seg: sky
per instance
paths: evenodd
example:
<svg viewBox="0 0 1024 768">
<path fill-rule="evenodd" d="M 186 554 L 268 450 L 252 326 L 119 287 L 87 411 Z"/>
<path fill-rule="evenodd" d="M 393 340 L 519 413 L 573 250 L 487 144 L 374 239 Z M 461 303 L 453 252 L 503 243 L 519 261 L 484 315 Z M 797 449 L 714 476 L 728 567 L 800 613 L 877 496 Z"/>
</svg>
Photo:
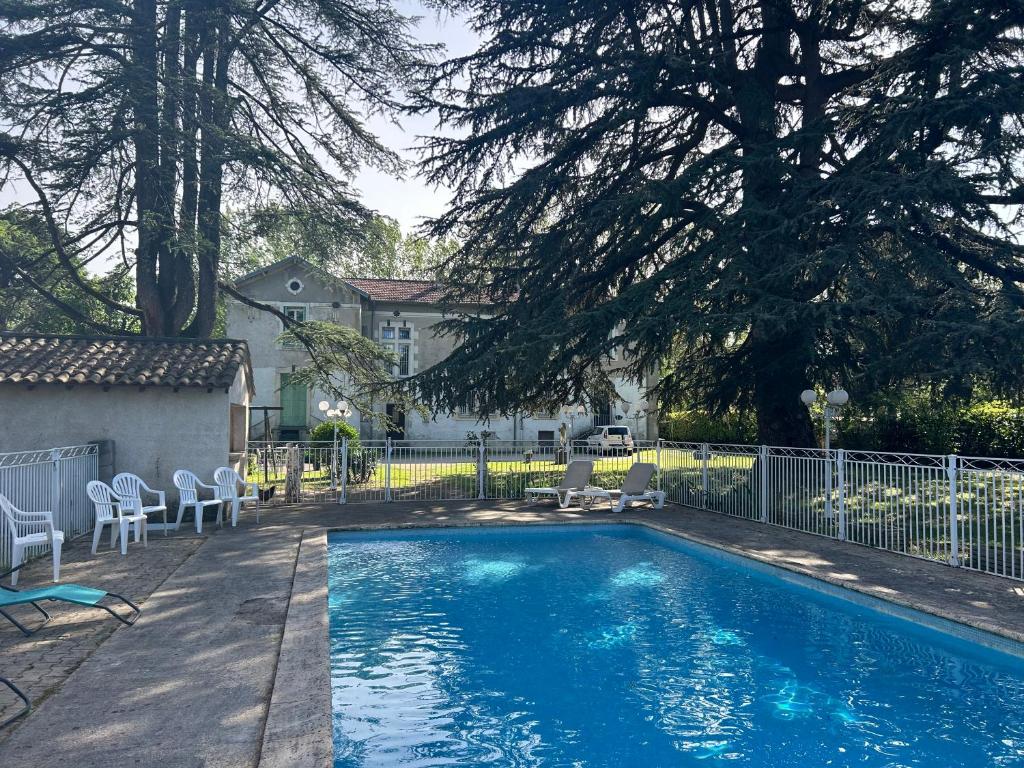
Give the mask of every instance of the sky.
<svg viewBox="0 0 1024 768">
<path fill-rule="evenodd" d="M 415 176 L 414 169 L 401 180 L 372 169 L 365 168 L 356 176 L 354 183 L 365 205 L 397 220 L 401 226 L 403 233 L 409 233 L 425 218 L 436 216 L 443 212 L 449 199 L 448 190 L 431 188 Z M 398 7 L 408 15 L 422 16 L 416 31 L 417 38 L 426 43 L 441 43 L 445 45 L 445 57 L 453 57 L 473 52 L 479 39 L 466 25 L 462 18 L 448 14 L 441 16 L 417 2 L 399 2 Z M 402 116 L 400 127 L 380 117 L 368 120 L 368 126 L 386 146 L 398 152 L 409 162 L 415 162 L 417 155 L 413 148 L 419 143 L 418 136 L 437 134 L 436 115 Z"/>
</svg>

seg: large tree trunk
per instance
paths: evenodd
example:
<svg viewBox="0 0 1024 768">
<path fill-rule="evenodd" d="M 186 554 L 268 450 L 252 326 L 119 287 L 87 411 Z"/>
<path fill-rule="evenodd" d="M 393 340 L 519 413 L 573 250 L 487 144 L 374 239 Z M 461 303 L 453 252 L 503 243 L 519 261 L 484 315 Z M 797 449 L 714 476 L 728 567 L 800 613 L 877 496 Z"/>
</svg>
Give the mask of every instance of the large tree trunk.
<svg viewBox="0 0 1024 768">
<path fill-rule="evenodd" d="M 780 237 L 770 242 L 760 240 L 750 245 L 752 255 L 764 276 L 757 301 L 749 297 L 755 312 L 764 312 L 764 317 L 753 321 L 744 344 L 744 366 L 751 374 L 752 396 L 757 415 L 758 437 L 760 443 L 787 446 L 809 446 L 814 444 L 814 435 L 808 414 L 799 401 L 799 393 L 807 387 L 806 376 L 813 352 L 814 334 L 793 307 L 798 300 L 797 271 L 783 268 L 784 263 L 799 259 L 799 243 Z M 763 0 L 761 7 L 766 31 L 761 38 L 752 73 L 739 73 L 737 87 L 737 104 L 743 127 L 743 214 L 750 232 L 779 231 L 780 201 L 785 199 L 782 179 L 787 170 L 777 151 L 778 82 L 789 61 L 788 38 L 775 0 Z"/>
<path fill-rule="evenodd" d="M 191 336 L 209 337 L 215 327 L 218 290 L 217 278 L 219 266 L 224 137 L 229 127 L 230 117 L 227 94 L 227 73 L 230 54 L 230 19 L 221 9 L 210 15 L 203 58 L 204 74 L 200 106 L 203 129 L 200 150 L 198 210 L 198 282 L 196 315 L 186 333 Z"/>
<path fill-rule="evenodd" d="M 199 115 L 199 81 L 198 64 L 204 47 L 201 36 L 205 21 L 201 3 L 190 3 L 186 12 L 184 32 L 184 61 L 182 71 L 182 87 L 181 196 L 177 243 L 180 267 L 185 275 L 179 288 L 175 310 L 175 322 L 180 329 L 185 326 L 194 309 L 196 289 L 194 271 L 197 249 L 197 221 L 199 178 L 198 154 Z"/>
<path fill-rule="evenodd" d="M 142 332 L 147 335 L 164 335 L 162 303 L 158 282 L 158 258 L 159 226 L 153 215 L 156 205 L 159 174 L 159 126 L 157 73 L 157 15 L 156 0 L 134 0 L 131 30 L 131 64 L 127 71 L 128 89 L 134 120 L 135 182 L 135 197 L 138 214 L 138 233 L 136 279 L 137 288 L 136 305 L 143 312 Z"/>
<path fill-rule="evenodd" d="M 180 140 L 179 135 L 179 118 L 181 19 L 181 0 L 170 0 L 165 17 L 162 51 L 163 98 L 160 125 L 160 160 L 158 184 L 155 197 L 154 223 L 157 228 L 156 242 L 159 270 L 159 289 L 162 314 L 162 334 L 172 336 L 177 335 L 182 327 L 176 321 L 175 310 L 181 283 L 185 280 L 191 280 L 191 275 L 182 269 L 175 241 L 175 213 Z"/>
</svg>

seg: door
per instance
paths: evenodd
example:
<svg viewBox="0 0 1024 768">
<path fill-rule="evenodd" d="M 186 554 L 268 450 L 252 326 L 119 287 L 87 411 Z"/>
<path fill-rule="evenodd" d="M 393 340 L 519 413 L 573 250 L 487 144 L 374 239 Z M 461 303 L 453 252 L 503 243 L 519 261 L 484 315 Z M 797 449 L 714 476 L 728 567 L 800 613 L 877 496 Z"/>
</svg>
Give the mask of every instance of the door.
<svg viewBox="0 0 1024 768">
<path fill-rule="evenodd" d="M 393 440 L 405 440 L 405 413 L 393 404 L 386 404 L 386 415 L 390 423 L 387 433 L 387 437 Z"/>
<path fill-rule="evenodd" d="M 305 428 L 307 424 L 307 386 L 303 383 L 291 382 L 292 374 L 281 374 L 280 404 L 282 408 L 280 422 L 281 428 Z"/>
</svg>

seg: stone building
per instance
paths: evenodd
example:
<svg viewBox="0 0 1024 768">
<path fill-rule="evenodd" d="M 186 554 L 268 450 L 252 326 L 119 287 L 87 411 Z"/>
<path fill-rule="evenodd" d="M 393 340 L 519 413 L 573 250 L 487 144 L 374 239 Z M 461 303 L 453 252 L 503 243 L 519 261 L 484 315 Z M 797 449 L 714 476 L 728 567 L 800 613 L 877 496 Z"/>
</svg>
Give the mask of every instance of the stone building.
<svg viewBox="0 0 1024 768">
<path fill-rule="evenodd" d="M 454 348 L 454 339 L 437 335 L 435 327 L 444 317 L 439 304 L 442 288 L 431 281 L 335 277 L 297 257 L 289 257 L 242 277 L 235 285 L 241 293 L 299 320 L 332 322 L 347 325 L 395 352 L 399 361 L 393 375 L 401 377 L 410 376 L 443 360 Z M 322 417 L 315 405 L 327 396 L 290 381 L 291 374 L 309 362 L 305 349 L 283 345 L 278 338 L 283 329 L 280 319 L 237 301 L 227 302 L 227 335 L 248 340 L 256 385 L 251 435 L 253 439 L 302 440 Z M 555 443 L 563 417 L 558 414 L 520 414 L 513 417 L 495 417 L 481 424 L 470 402 L 455 415 L 440 414 L 426 420 L 414 413 L 401 413 L 394 404 L 380 403 L 374 407 L 387 413 L 395 427 L 389 434 L 374 420 L 355 412 L 349 421 L 359 429 L 362 439 L 463 440 L 468 433 L 489 430 L 499 439 Z M 576 435 L 596 424 L 626 424 L 643 440 L 656 437 L 656 419 L 652 416 L 634 417 L 642 398 L 641 387 L 620 380 L 616 385 L 622 401 L 588 404 L 588 415 L 574 421 Z M 469 306 L 460 309 L 485 312 L 487 306 Z M 613 370 L 623 363 L 610 359 L 608 365 Z"/>
</svg>

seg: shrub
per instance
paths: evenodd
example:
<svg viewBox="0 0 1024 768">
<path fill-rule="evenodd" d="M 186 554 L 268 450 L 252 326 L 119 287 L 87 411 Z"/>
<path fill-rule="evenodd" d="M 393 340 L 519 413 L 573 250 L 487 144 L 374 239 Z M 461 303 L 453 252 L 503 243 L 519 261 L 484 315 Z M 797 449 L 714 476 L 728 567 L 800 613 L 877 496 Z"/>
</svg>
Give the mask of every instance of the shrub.
<svg viewBox="0 0 1024 768">
<path fill-rule="evenodd" d="M 338 439 L 348 438 L 350 446 L 355 447 L 359 447 L 359 434 L 356 428 L 344 421 L 329 421 L 318 423 L 309 433 L 309 442 L 332 442 L 334 438 L 334 427 L 337 423 L 338 431 Z"/>
<path fill-rule="evenodd" d="M 997 400 L 968 403 L 960 403 L 934 398 L 915 390 L 899 396 L 872 403 L 854 403 L 844 409 L 833 437 L 833 446 L 854 450 L 901 452 L 1018 458 L 1024 458 L 1024 408 Z M 669 414 L 660 424 L 661 437 L 669 441 L 756 444 L 758 439 L 754 416 L 732 412 L 720 418 L 698 411 L 680 411 Z M 820 438 L 821 422 L 816 419 L 815 426 Z"/>
<path fill-rule="evenodd" d="M 659 423 L 659 433 L 662 438 L 670 441 L 689 442 L 730 443 L 752 444 L 756 442 L 757 436 L 756 422 L 751 414 L 732 412 L 717 417 L 698 410 L 686 410 L 671 413 Z"/>
<path fill-rule="evenodd" d="M 991 401 L 962 404 L 937 402 L 911 397 L 902 402 L 868 411 L 851 411 L 838 425 L 837 446 L 850 449 L 982 456 L 1024 458 L 1024 409 L 999 401 Z"/>
</svg>

